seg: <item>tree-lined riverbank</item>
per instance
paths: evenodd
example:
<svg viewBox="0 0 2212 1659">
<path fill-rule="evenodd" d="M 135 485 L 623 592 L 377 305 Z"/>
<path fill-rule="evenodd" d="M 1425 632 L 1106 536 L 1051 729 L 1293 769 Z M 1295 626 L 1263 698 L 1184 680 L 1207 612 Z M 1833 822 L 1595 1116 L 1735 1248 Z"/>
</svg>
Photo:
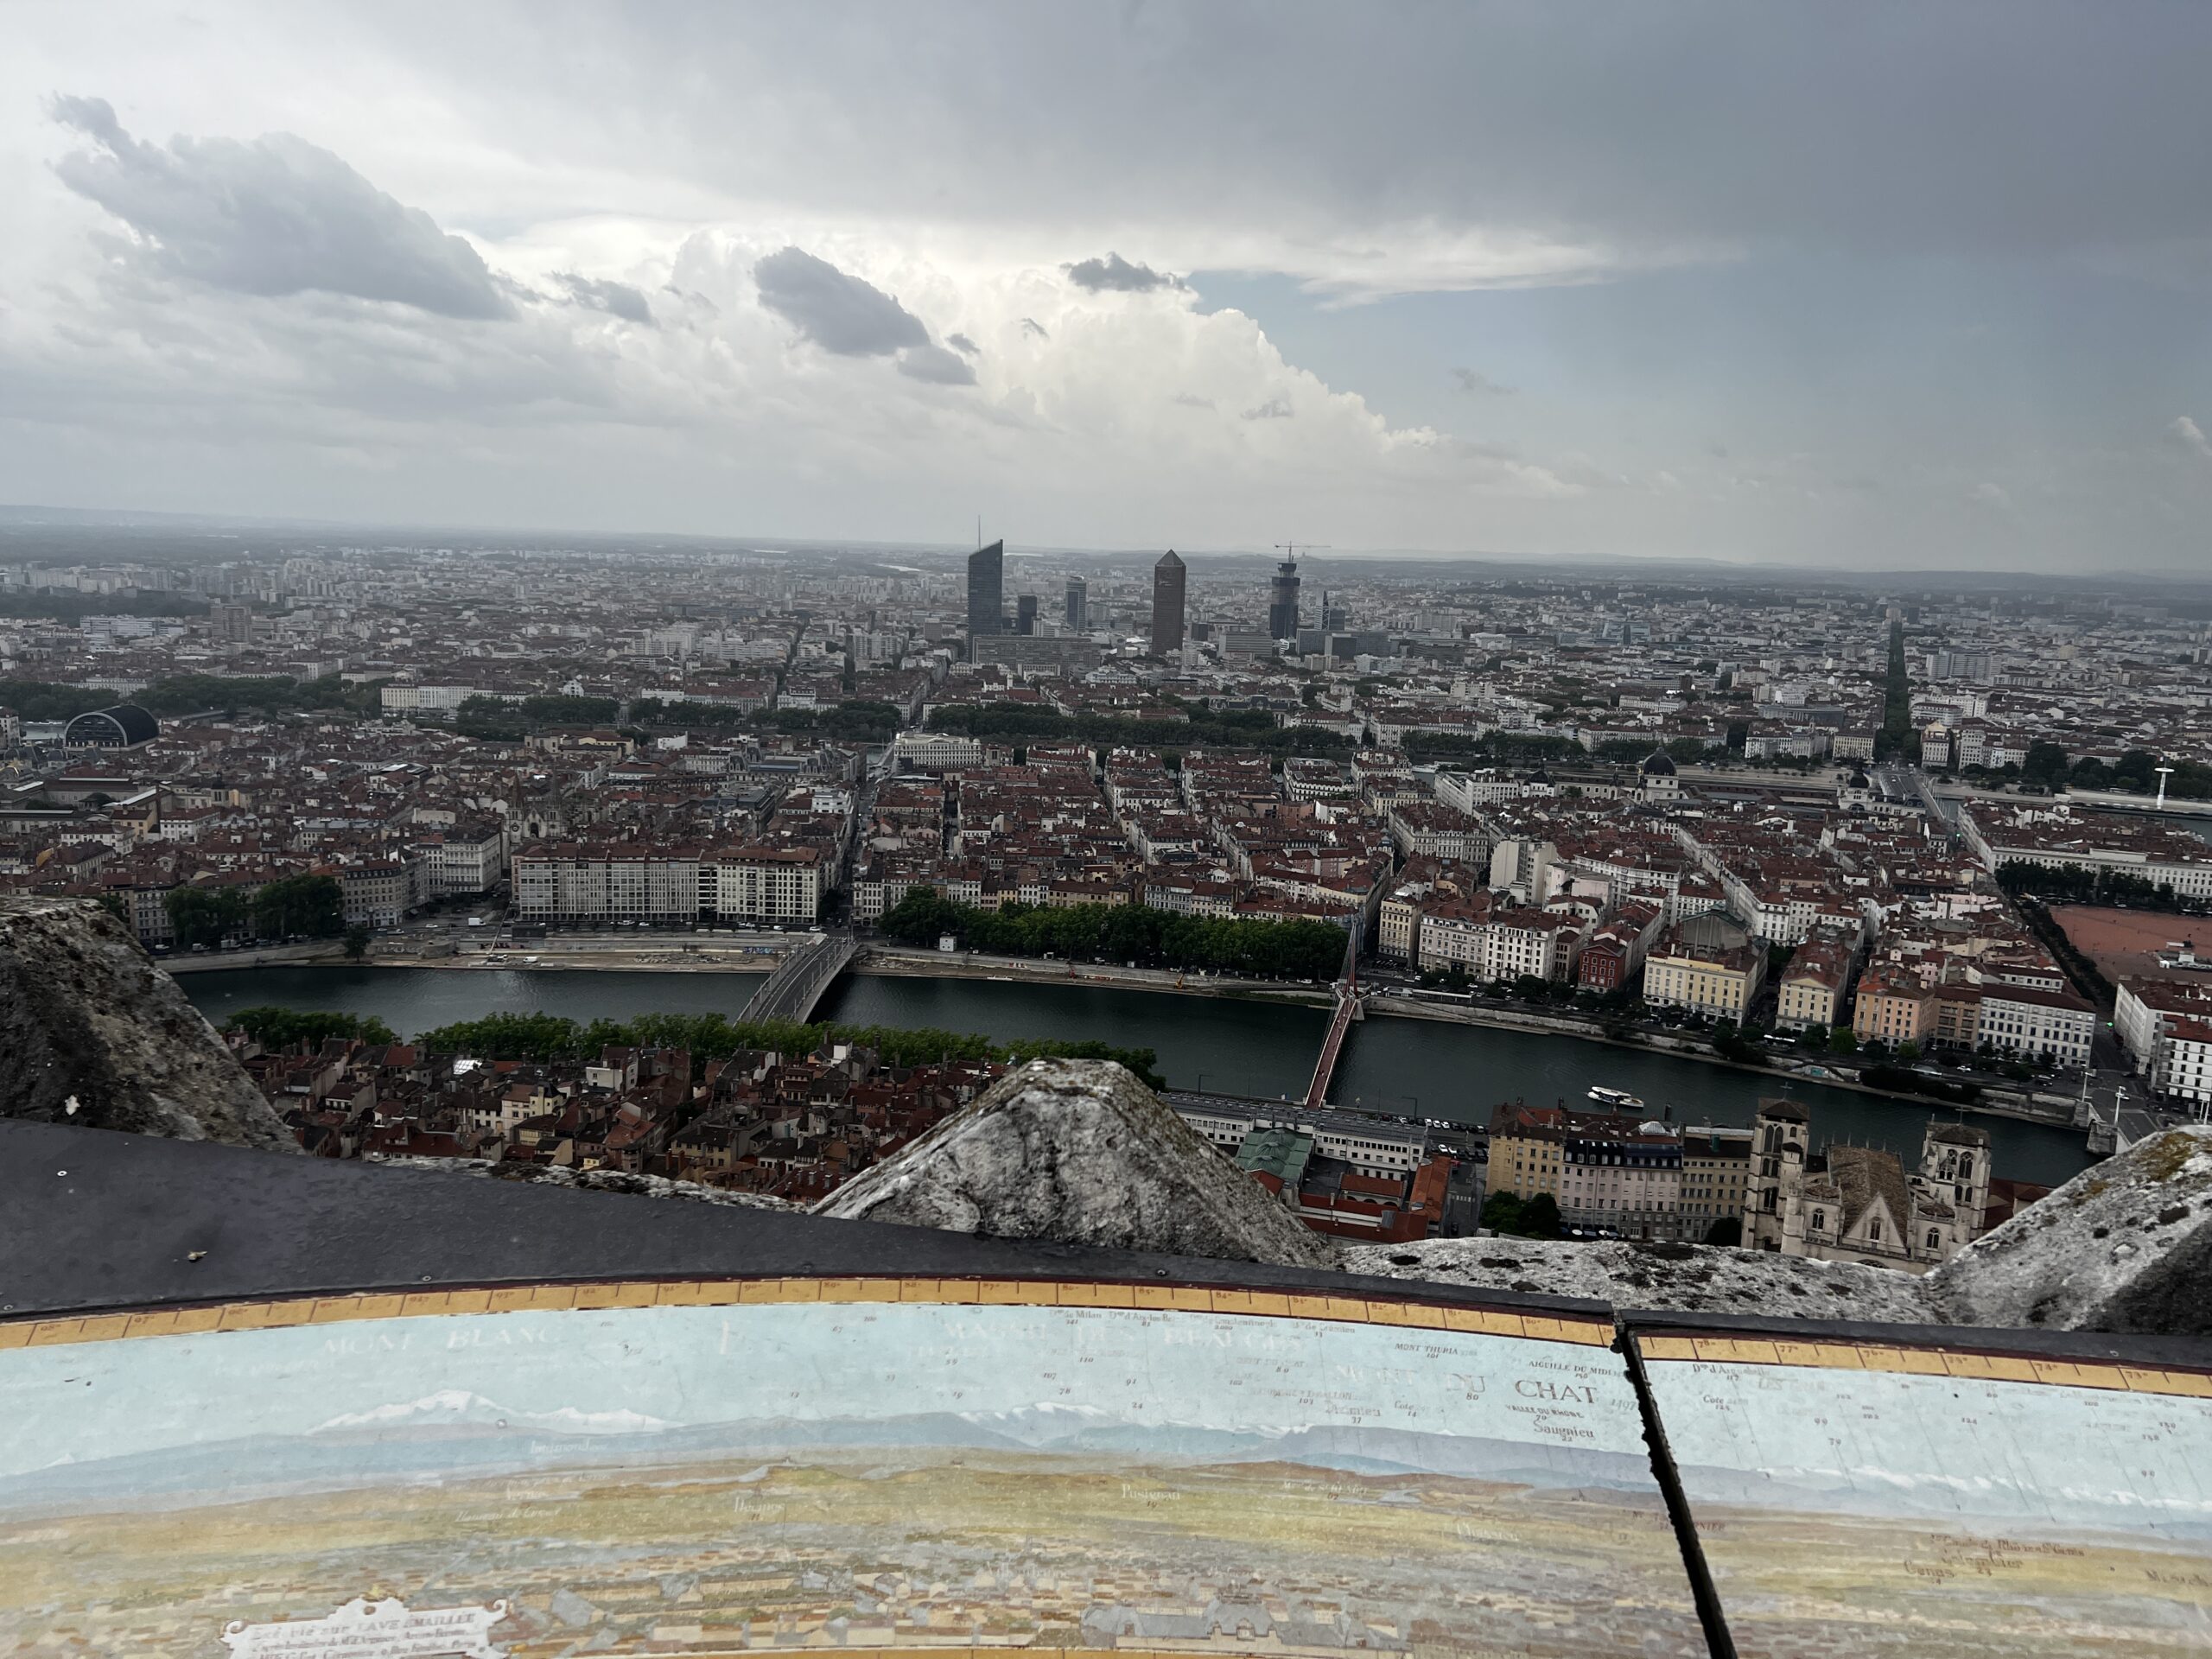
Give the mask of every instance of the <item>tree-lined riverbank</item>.
<svg viewBox="0 0 2212 1659">
<path fill-rule="evenodd" d="M 1882 1143 L 1913 1158 L 1928 1118 L 1956 1119 L 1925 1106 L 1719 1066 L 1694 1058 L 1483 1026 L 1375 1018 L 1357 1027 L 1337 1077 L 1336 1101 L 1398 1116 L 1481 1125 L 1501 1100 L 1584 1106 L 1592 1084 L 1625 1089 L 1644 1100 L 1646 1115 L 1684 1122 L 1747 1125 L 1758 1098 L 1785 1090 L 1814 1113 L 1815 1138 Z M 1001 1043 L 1029 1037 L 1088 1040 L 1156 1052 L 1159 1071 L 1177 1087 L 1294 1098 L 1303 1093 L 1327 1020 L 1325 1010 L 1268 998 L 1195 997 L 1105 985 L 952 977 L 858 975 L 834 986 L 816 1018 L 843 1025 L 935 1028 L 982 1033 Z M 183 988 L 210 1017 L 266 1004 L 375 1014 L 404 1036 L 493 1012 L 549 1013 L 585 1022 L 661 1012 L 737 1014 L 764 976 L 728 971 L 686 974 L 506 970 L 435 973 L 378 968 L 310 967 L 195 974 Z M 1999 1119 L 1974 1120 L 1991 1133 L 1999 1174 L 2056 1185 L 2090 1162 L 2079 1133 Z"/>
</svg>

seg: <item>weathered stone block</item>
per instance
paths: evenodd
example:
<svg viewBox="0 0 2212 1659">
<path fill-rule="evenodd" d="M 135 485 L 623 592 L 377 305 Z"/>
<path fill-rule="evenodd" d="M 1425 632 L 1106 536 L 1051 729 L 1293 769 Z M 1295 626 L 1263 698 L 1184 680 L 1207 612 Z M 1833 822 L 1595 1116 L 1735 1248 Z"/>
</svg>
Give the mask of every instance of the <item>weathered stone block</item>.
<svg viewBox="0 0 2212 1659">
<path fill-rule="evenodd" d="M 1964 1250 L 1928 1276 L 1929 1291 L 1946 1318 L 1961 1324 L 2141 1333 L 2212 1335 L 2212 1127 L 2195 1126 L 2164 1130 L 2082 1173 Z"/>
<path fill-rule="evenodd" d="M 1044 1059 L 1024 1066 L 886 1162 L 868 1170 L 814 1207 L 817 1214 L 988 1235 L 1306 1267 L 1334 1267 L 1338 1252 L 1206 1142 L 1122 1067 L 1110 1063 Z"/>
<path fill-rule="evenodd" d="M 171 977 L 154 965 L 126 929 L 106 909 L 89 900 L 0 899 L 0 1116 L 285 1151 L 298 1151 L 295 1136 Z"/>
</svg>

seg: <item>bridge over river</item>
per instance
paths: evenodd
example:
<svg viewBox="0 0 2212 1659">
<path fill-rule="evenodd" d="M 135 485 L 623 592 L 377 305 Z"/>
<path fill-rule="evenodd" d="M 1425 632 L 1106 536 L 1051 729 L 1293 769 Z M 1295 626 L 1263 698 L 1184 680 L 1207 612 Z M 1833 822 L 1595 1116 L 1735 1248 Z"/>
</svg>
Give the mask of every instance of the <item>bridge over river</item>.
<svg viewBox="0 0 2212 1659">
<path fill-rule="evenodd" d="M 852 960 L 857 946 L 850 930 L 839 930 L 788 954 L 749 999 L 739 1017 L 745 1021 L 786 1020 L 807 1022 L 825 992 Z"/>
<path fill-rule="evenodd" d="M 1305 1105 L 1313 1109 L 1324 1105 L 1353 1021 L 1364 1018 L 1356 968 L 1363 937 L 1363 912 L 1354 913 L 1341 974 L 1334 986 L 1335 1000 L 1332 1018 L 1305 1096 Z"/>
</svg>

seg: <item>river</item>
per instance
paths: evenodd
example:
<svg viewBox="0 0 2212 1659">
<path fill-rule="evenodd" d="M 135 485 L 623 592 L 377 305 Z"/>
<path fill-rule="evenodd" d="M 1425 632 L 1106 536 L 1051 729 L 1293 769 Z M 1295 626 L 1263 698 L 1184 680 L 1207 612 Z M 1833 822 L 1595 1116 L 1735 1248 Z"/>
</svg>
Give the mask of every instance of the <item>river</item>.
<svg viewBox="0 0 2212 1659">
<path fill-rule="evenodd" d="M 849 975 L 831 989 L 816 1017 L 845 1022 L 980 1031 L 995 1038 L 1064 1037 L 1155 1050 L 1160 1072 L 1179 1087 L 1262 1096 L 1302 1096 L 1326 1025 L 1321 1008 L 1092 986 Z M 1556 1036 L 1417 1020 L 1376 1016 L 1354 1027 L 1332 1093 L 1334 1103 L 1405 1116 L 1484 1124 L 1495 1103 L 1515 1099 L 1585 1107 L 1592 1084 L 1627 1089 L 1675 1122 L 1747 1125 L 1758 1098 L 1779 1091 L 1782 1080 L 1689 1059 Z M 179 979 L 193 1001 L 213 1018 L 260 1004 L 376 1014 L 404 1036 L 492 1012 L 543 1012 L 584 1020 L 658 1012 L 737 1014 L 763 976 L 737 972 L 504 971 L 332 967 L 255 969 L 193 974 Z M 1800 1082 L 1788 1090 L 1813 1113 L 1814 1138 L 1885 1145 L 1913 1161 L 1929 1110 L 1915 1104 Z M 1997 1174 L 2055 1185 L 2089 1163 L 2080 1134 L 1997 1117 L 1967 1119 L 1990 1131 Z"/>
</svg>

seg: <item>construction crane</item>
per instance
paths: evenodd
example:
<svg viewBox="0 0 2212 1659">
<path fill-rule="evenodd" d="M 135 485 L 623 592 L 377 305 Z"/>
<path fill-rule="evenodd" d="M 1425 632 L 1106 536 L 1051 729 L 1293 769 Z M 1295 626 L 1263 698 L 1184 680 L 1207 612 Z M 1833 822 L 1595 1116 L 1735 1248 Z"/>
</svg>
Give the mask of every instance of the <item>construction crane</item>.
<svg viewBox="0 0 2212 1659">
<path fill-rule="evenodd" d="M 1285 543 L 1273 544 L 1276 550 L 1284 552 L 1288 562 L 1294 563 L 1301 549 L 1307 553 L 1316 550 L 1329 550 L 1329 544 Z"/>
</svg>

